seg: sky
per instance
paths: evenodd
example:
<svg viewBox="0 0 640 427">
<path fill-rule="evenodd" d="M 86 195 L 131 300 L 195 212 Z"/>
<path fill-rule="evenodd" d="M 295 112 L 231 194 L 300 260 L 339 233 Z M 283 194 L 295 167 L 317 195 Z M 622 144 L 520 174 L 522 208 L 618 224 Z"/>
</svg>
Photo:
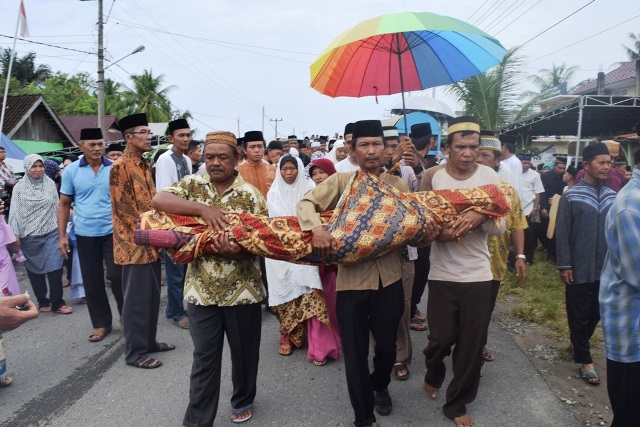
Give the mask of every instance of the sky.
<svg viewBox="0 0 640 427">
<path fill-rule="evenodd" d="M 164 86 L 173 86 L 169 96 L 174 108 L 193 113 L 192 127 L 200 139 L 211 130 L 227 130 L 240 135 L 249 130 L 264 130 L 265 138 L 274 138 L 276 124 L 279 138 L 294 133 L 298 136 L 342 134 L 345 123 L 365 119 L 383 119 L 400 99 L 400 95 L 358 98 L 330 98 L 310 88 L 310 65 L 336 36 L 363 20 L 401 11 L 431 12 L 456 18 L 476 26 L 497 39 L 507 49 L 520 45 L 525 61 L 524 71 L 529 75 L 562 63 L 580 68 L 572 83 L 595 77 L 599 71 L 610 72 L 612 64 L 628 59 L 622 45 L 633 46 L 628 33 L 640 34 L 640 0 L 472 0 L 426 1 L 328 0 L 310 2 L 289 0 L 180 0 L 104 0 L 106 77 L 130 85 L 130 77 L 149 69 L 164 76 Z M 35 51 L 37 62 L 49 65 L 53 70 L 73 74 L 84 70 L 97 78 L 97 1 L 63 0 L 24 0 L 30 36 L 26 40 L 58 46 L 46 46 L 17 40 L 16 50 L 21 54 Z M 0 48 L 10 48 L 13 40 L 20 0 L 1 0 L 0 5 Z M 461 108 L 443 87 L 409 94 L 434 96 L 456 110 Z M 145 50 L 108 66 L 129 54 L 142 44 Z M 523 90 L 531 88 L 525 79 L 522 83 Z"/>
</svg>

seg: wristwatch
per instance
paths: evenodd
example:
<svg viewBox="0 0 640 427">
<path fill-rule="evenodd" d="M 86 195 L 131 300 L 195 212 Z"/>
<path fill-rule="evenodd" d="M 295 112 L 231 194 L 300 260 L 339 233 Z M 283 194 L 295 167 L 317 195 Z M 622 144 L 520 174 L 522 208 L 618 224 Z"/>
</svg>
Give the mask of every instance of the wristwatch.
<svg viewBox="0 0 640 427">
<path fill-rule="evenodd" d="M 522 259 L 526 261 L 526 256 L 523 254 L 517 254 L 516 257 L 516 259 Z"/>
</svg>

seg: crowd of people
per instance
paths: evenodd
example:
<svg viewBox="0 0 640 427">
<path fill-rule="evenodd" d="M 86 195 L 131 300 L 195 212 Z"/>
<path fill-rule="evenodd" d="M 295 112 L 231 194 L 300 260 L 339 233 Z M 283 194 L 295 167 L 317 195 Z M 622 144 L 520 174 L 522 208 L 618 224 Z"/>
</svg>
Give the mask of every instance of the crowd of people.
<svg viewBox="0 0 640 427">
<path fill-rule="evenodd" d="M 488 328 L 500 286 L 510 269 L 524 283 L 540 242 L 566 286 L 566 304 L 571 346 L 581 379 L 592 386 L 600 383 L 590 352 L 590 339 L 602 315 L 607 360 L 608 386 L 616 426 L 628 426 L 638 419 L 640 364 L 640 285 L 638 281 L 640 234 L 640 151 L 636 153 L 632 172 L 600 142 L 586 146 L 581 167 L 570 166 L 562 156 L 535 172 L 529 155 L 517 152 L 515 145 L 481 129 L 476 118 L 465 116 L 451 119 L 438 156 L 428 155 L 439 146 L 428 122 L 414 125 L 406 136 L 374 119 L 347 124 L 342 135 L 265 141 L 261 131 L 247 131 L 241 139 L 226 131 L 209 132 L 203 141 L 194 141 L 188 120 L 180 119 L 169 122 L 166 137 L 171 144 L 149 162 L 144 155 L 152 151 L 152 135 L 145 114 L 133 114 L 117 121 L 124 141 L 105 145 L 101 129 L 83 129 L 78 146 L 83 154 L 78 159 L 68 155 L 63 164 L 34 154 L 24 157 L 24 176 L 17 183 L 0 146 L 0 185 L 11 190 L 8 223 L 0 216 L 1 330 L 8 331 L 41 313 L 71 314 L 74 310 L 63 300 L 63 265 L 67 268 L 71 297 L 87 303 L 92 330 L 87 340 L 98 343 L 113 331 L 114 316 L 106 289 L 111 288 L 125 342 L 125 364 L 146 370 L 163 366 L 155 354 L 176 348 L 157 339 L 163 263 L 167 296 L 165 317 L 177 327 L 190 332 L 194 346 L 188 405 L 183 422 L 185 426 L 213 426 L 219 400 L 223 342 L 227 336 L 232 364 L 231 420 L 236 424 L 252 419 L 256 394 L 263 304 L 277 317 L 280 335 L 278 353 L 284 357 L 307 345 L 307 360 L 319 367 L 343 356 L 348 391 L 356 426 L 373 426 L 377 415 L 389 415 L 394 408 L 389 386 L 392 378 L 407 380 L 413 355 L 410 331 L 429 331 L 423 353 L 427 370 L 422 388 L 428 397 L 436 400 L 445 380 L 444 358 L 452 355 L 453 377 L 447 388 L 442 412 L 459 427 L 475 424 L 467 409 L 477 395 L 483 364 L 497 357 L 488 347 Z M 336 240 L 322 225 L 320 213 L 334 209 L 355 171 L 373 175 L 400 192 L 465 189 L 491 184 L 510 186 L 510 212 L 503 218 L 495 218 L 469 209 L 447 224 L 426 221 L 424 245 L 408 246 L 356 264 L 310 266 L 257 257 L 244 252 L 229 233 L 227 213 L 298 217 L 301 230 L 311 232 L 314 256 L 325 257 L 336 249 Z M 173 262 L 171 251 L 135 244 L 133 237 L 140 214 L 153 209 L 173 214 L 201 217 L 218 234 L 213 243 L 213 253 L 200 256 L 187 265 Z M 24 264 L 37 306 L 20 290 L 11 255 Z M 0 334 L 0 386 L 11 385 Z M 428 288 L 427 314 L 417 308 Z M 373 350 L 373 372 L 369 367 L 369 350 Z"/>
</svg>

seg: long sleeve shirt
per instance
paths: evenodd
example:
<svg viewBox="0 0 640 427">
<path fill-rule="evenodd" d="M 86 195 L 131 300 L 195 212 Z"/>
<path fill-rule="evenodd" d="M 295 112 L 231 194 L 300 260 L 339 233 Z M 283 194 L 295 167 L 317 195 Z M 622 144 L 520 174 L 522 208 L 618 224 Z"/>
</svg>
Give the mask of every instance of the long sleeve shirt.
<svg viewBox="0 0 640 427">
<path fill-rule="evenodd" d="M 541 176 L 541 180 L 545 191 L 541 194 L 540 201 L 540 210 L 544 209 L 549 210 L 551 205 L 549 204 L 549 200 L 551 200 L 555 194 L 562 195 L 564 188 L 567 185 L 562 181 L 562 176 L 557 175 L 553 170 L 542 173 Z"/>
<path fill-rule="evenodd" d="M 607 248 L 604 234 L 606 216 L 616 196 L 613 190 L 604 186 L 594 186 L 583 179 L 562 195 L 559 203 L 556 226 L 557 269 L 562 270 L 572 270 L 574 283 L 578 284 L 591 283 L 599 280 Z"/>
<path fill-rule="evenodd" d="M 352 265 L 339 264 L 336 286 L 338 291 L 353 290 L 377 290 L 381 281 L 383 288 L 401 279 L 402 275 L 401 254 L 399 249 L 377 258 Z M 297 216 L 303 231 L 309 231 L 321 225 L 319 212 L 323 212 L 335 208 L 351 177 L 352 173 L 335 173 L 308 193 L 297 205 Z M 383 174 L 379 178 L 402 192 L 409 192 L 407 185 L 400 177 Z"/>
<path fill-rule="evenodd" d="M 640 170 L 636 167 L 628 184 L 620 191 L 607 216 L 605 234 L 608 247 L 600 281 L 600 310 L 605 343 L 606 357 L 611 360 L 624 363 L 640 362 Z"/>
</svg>

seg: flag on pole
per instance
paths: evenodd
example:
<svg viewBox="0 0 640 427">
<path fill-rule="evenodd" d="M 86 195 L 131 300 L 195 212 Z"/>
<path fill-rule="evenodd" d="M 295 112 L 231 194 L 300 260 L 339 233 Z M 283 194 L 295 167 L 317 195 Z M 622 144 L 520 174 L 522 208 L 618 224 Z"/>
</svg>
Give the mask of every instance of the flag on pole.
<svg viewBox="0 0 640 427">
<path fill-rule="evenodd" d="M 19 19 L 20 21 L 20 35 L 23 37 L 28 37 L 29 35 L 26 12 L 24 4 L 24 0 L 21 0 L 20 9 Z"/>
</svg>

